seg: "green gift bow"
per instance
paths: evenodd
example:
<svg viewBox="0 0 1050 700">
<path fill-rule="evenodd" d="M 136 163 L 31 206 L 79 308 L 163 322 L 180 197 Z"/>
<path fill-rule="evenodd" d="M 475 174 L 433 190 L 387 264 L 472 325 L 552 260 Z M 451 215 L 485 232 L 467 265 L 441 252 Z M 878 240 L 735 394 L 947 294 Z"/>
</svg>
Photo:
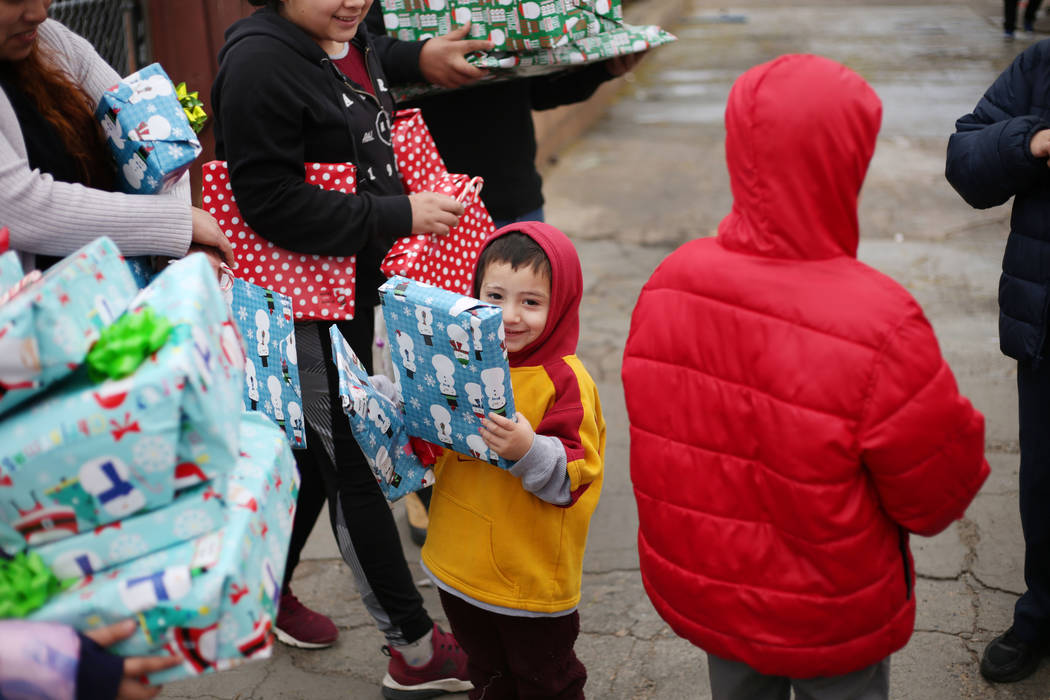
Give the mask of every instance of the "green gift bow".
<svg viewBox="0 0 1050 700">
<path fill-rule="evenodd" d="M 191 127 L 195 133 L 199 133 L 203 127 L 208 117 L 203 108 L 203 103 L 199 98 L 199 93 L 196 91 L 189 93 L 185 83 L 181 81 L 176 87 L 176 95 L 186 115 Z"/>
<path fill-rule="evenodd" d="M 133 373 L 149 355 L 163 347 L 174 326 L 163 316 L 155 314 L 151 308 L 147 307 L 135 312 L 129 312 L 102 331 L 100 336 L 87 355 L 88 375 L 93 382 L 100 382 L 107 378 L 120 379 Z"/>
<path fill-rule="evenodd" d="M 46 603 L 49 599 L 67 587 L 52 572 L 37 552 L 28 553 L 20 552 L 10 559 L 0 559 L 0 619 L 11 618 L 23 618 Z"/>
</svg>

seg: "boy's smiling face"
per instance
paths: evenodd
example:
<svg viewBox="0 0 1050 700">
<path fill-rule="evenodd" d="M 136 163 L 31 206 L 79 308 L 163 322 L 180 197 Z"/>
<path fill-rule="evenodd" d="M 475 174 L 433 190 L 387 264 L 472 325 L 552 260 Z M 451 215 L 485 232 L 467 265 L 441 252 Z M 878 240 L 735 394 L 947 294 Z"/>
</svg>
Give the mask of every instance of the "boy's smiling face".
<svg viewBox="0 0 1050 700">
<path fill-rule="evenodd" d="M 501 307 L 507 348 L 508 352 L 517 352 L 527 347 L 541 335 L 546 325 L 550 305 L 551 285 L 548 275 L 537 272 L 530 264 L 515 269 L 506 261 L 492 261 L 485 270 L 480 287 L 480 300 Z"/>
</svg>

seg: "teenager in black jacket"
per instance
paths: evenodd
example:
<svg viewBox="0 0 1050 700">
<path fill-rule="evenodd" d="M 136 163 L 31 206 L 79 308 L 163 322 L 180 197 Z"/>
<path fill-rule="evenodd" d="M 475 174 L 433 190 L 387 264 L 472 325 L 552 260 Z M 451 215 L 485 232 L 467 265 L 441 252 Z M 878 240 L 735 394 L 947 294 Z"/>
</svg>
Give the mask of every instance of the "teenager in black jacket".
<svg viewBox="0 0 1050 700">
<path fill-rule="evenodd" d="M 1012 627 L 986 646 L 980 668 L 982 675 L 995 682 L 1017 681 L 1032 674 L 1050 647 L 1050 479 L 1050 371 L 1046 357 L 1050 301 L 1050 104 L 1050 40 L 1040 41 L 1022 52 L 989 88 L 972 113 L 960 118 L 948 143 L 946 178 L 970 205 L 982 209 L 1003 204 L 1013 196 L 1012 212 L 999 285 L 999 337 L 1002 352 L 1017 361 L 1020 460 L 1019 479 L 1020 514 L 1025 547 L 1024 573 L 1027 589 L 1015 605 Z"/>
<path fill-rule="evenodd" d="M 264 8 L 228 28 L 212 96 L 216 120 L 216 156 L 227 161 L 233 193 L 245 220 L 257 233 L 292 252 L 358 257 L 354 319 L 338 325 L 360 359 L 370 369 L 380 262 L 396 238 L 422 232 L 446 233 L 457 221 L 463 207 L 452 198 L 433 193 L 404 194 L 395 166 L 390 130 L 393 103 L 388 80 L 430 80 L 456 86 L 481 74 L 463 61 L 464 53 L 489 47 L 488 42 L 452 41 L 443 36 L 426 42 L 373 41 L 361 24 L 372 0 L 250 0 Z M 457 692 L 469 689 L 464 656 L 453 638 L 435 625 L 424 608 L 404 558 L 392 514 L 342 414 L 326 322 L 296 322 L 296 339 L 308 449 L 295 452 L 302 480 L 277 625 L 278 637 L 287 643 L 314 648 L 332 644 L 338 633 L 331 621 L 301 605 L 287 587 L 301 550 L 327 497 L 331 524 L 343 558 L 351 569 L 364 602 L 388 640 L 390 661 L 382 692 L 390 698 L 430 697 L 438 691 Z M 306 182 L 304 162 L 353 163 L 357 169 L 357 194 L 324 191 Z"/>
</svg>

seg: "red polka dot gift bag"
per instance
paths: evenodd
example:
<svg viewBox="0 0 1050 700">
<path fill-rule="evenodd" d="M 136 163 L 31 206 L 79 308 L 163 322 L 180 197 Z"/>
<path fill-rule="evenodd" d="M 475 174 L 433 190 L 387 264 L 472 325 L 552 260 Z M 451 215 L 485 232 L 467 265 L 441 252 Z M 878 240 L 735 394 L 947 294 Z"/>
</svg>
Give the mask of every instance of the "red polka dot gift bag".
<svg viewBox="0 0 1050 700">
<path fill-rule="evenodd" d="M 380 269 L 388 278 L 398 275 L 468 296 L 473 296 L 472 283 L 473 271 L 483 243 L 495 229 L 492 219 L 480 198 L 483 181 L 480 177 L 446 173 L 429 182 L 429 190 L 454 197 L 464 205 L 464 213 L 457 224 L 447 235 L 419 234 L 398 239 L 384 259 Z"/>
<path fill-rule="evenodd" d="M 203 165 L 202 205 L 212 215 L 231 242 L 238 265 L 236 272 L 238 278 L 291 297 L 296 320 L 346 320 L 354 317 L 354 293 L 356 281 L 356 261 L 354 256 L 327 256 L 296 253 L 277 246 L 249 229 L 237 207 L 229 181 L 227 165 L 224 161 L 211 161 Z M 327 190 L 351 193 L 356 192 L 356 168 L 350 163 L 331 164 L 307 163 L 306 168 L 306 181 Z"/>
<path fill-rule="evenodd" d="M 392 129 L 392 139 L 396 162 L 400 177 L 406 192 L 413 193 L 432 190 L 430 182 L 448 171 L 418 108 L 400 110 L 395 114 Z"/>
</svg>

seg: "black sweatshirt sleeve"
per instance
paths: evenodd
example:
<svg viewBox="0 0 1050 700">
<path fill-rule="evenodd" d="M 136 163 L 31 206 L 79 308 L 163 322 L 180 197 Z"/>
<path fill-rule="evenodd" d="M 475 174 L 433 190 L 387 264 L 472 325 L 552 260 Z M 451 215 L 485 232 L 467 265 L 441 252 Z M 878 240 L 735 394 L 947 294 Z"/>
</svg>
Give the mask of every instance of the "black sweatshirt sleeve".
<svg viewBox="0 0 1050 700">
<path fill-rule="evenodd" d="M 76 700 L 111 700 L 116 697 L 124 672 L 124 659 L 111 653 L 89 638 L 78 633 L 80 640 L 80 652 L 76 680 Z"/>
<path fill-rule="evenodd" d="M 532 78 L 530 83 L 532 108 L 536 110 L 544 110 L 589 99 L 600 85 L 613 77 L 608 71 L 604 61 L 548 75 Z"/>
</svg>

